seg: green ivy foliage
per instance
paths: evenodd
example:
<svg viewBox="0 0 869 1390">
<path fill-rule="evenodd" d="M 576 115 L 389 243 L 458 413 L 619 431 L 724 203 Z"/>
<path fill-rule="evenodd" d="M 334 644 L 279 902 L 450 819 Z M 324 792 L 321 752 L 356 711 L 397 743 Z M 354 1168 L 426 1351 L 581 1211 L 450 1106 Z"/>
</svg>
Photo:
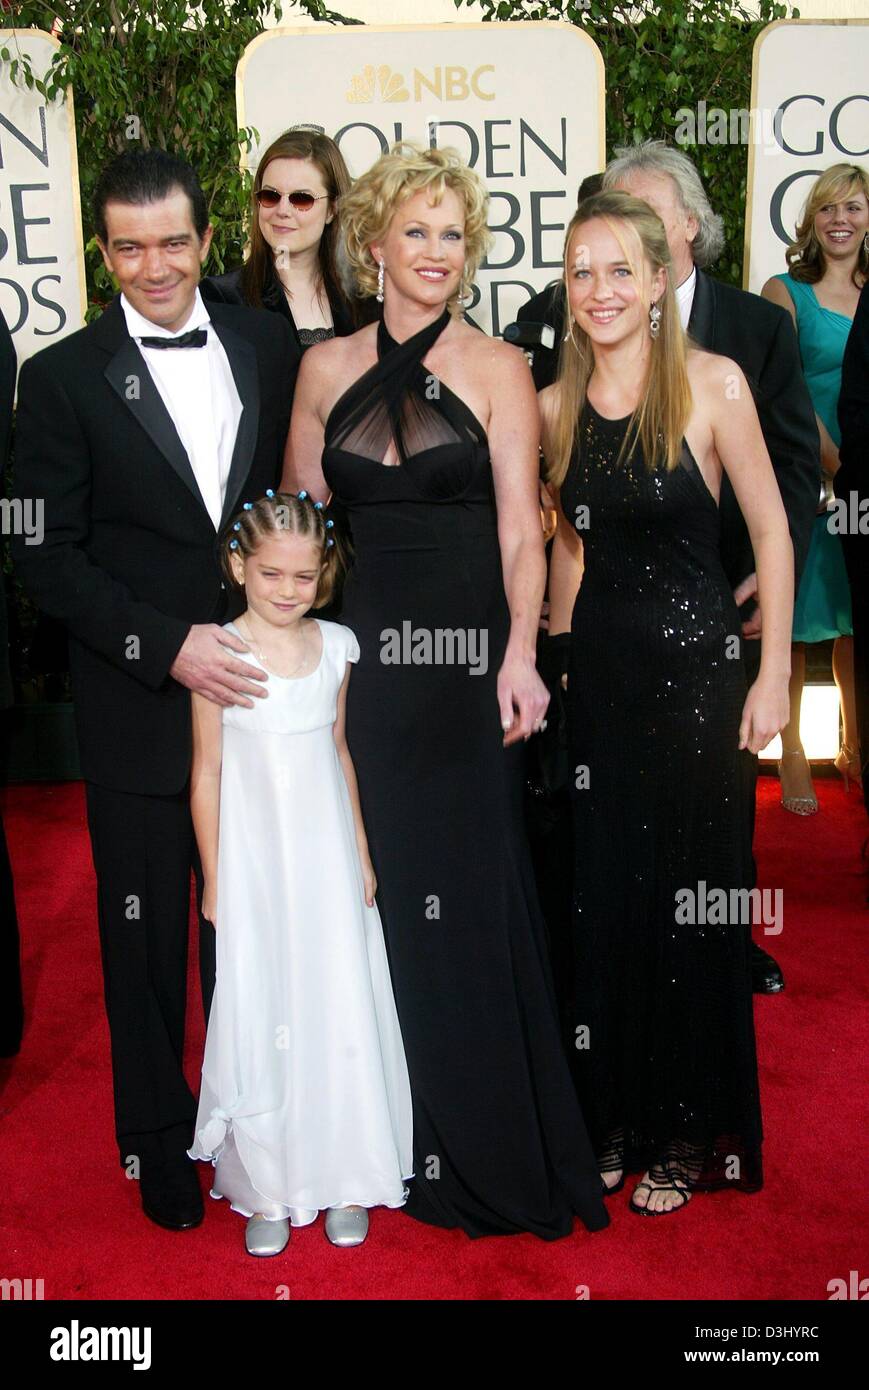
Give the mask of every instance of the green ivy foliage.
<svg viewBox="0 0 869 1390">
<path fill-rule="evenodd" d="M 772 21 L 799 16 L 799 11 L 774 0 L 754 0 L 753 12 L 734 0 L 638 0 L 633 4 L 612 0 L 479 0 L 488 22 L 543 20 L 569 22 L 583 28 L 600 48 L 606 71 L 607 159 L 617 146 L 657 137 L 674 141 L 681 124 L 678 111 L 705 101 L 708 109 L 746 110 L 750 107 L 752 48 L 758 33 Z M 723 218 L 727 245 L 714 271 L 717 277 L 741 286 L 748 149 L 744 144 L 687 144 L 680 139 L 680 147 L 695 161 L 714 208 Z M 454 0 L 457 10 L 472 0 Z"/>
<path fill-rule="evenodd" d="M 200 174 L 215 230 L 208 269 L 219 272 L 242 261 L 249 187 L 238 167 L 239 151 L 257 138 L 253 129 L 237 130 L 234 71 L 246 45 L 260 32 L 273 6 L 268 0 L 158 0 L 10 0 L 0 17 L 4 27 L 53 29 L 62 46 L 48 73 L 33 71 L 24 35 L 0 51 L 0 63 L 11 80 L 36 88 L 51 101 L 69 83 L 74 93 L 90 317 L 112 296 L 112 286 L 93 237 L 89 219 L 90 196 L 100 169 L 110 154 L 133 146 L 166 148 L 184 154 Z M 583 27 L 597 42 L 606 66 L 608 156 L 616 144 L 654 137 L 673 137 L 679 125 L 678 111 L 705 99 L 709 108 L 746 109 L 750 106 L 751 56 L 754 39 L 767 23 L 799 13 L 773 0 L 755 0 L 756 14 L 731 0 L 638 0 L 633 6 L 618 0 L 480 0 L 488 21 L 561 20 Z M 728 244 L 715 273 L 737 284 L 741 282 L 747 146 L 699 144 L 682 146 L 694 157 L 715 206 L 724 219 Z M 357 24 L 315 0 L 290 0 L 314 19 L 339 24 Z M 457 10 L 471 0 L 455 0 Z"/>
</svg>

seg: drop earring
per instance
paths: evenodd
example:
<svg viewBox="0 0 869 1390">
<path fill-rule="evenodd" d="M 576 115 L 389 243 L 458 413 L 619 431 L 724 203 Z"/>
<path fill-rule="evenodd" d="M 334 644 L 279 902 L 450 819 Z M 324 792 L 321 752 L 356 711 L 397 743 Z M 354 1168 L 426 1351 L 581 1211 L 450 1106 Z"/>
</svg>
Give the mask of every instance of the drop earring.
<svg viewBox="0 0 869 1390">
<path fill-rule="evenodd" d="M 662 316 L 662 312 L 658 304 L 655 303 L 651 305 L 649 313 L 650 323 L 650 335 L 653 340 L 657 338 L 660 331 L 660 321 Z"/>
<path fill-rule="evenodd" d="M 379 303 L 383 303 L 384 299 L 384 262 L 381 260 L 378 264 L 378 284 L 376 298 Z"/>
</svg>

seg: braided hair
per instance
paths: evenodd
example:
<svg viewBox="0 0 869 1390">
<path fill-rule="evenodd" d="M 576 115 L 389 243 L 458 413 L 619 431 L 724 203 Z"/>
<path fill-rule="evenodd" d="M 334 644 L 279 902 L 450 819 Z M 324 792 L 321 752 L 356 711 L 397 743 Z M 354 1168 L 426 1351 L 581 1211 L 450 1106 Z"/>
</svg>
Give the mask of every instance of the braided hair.
<svg viewBox="0 0 869 1390">
<path fill-rule="evenodd" d="M 326 517 L 324 504 L 313 502 L 305 490 L 297 494 L 269 491 L 255 502 L 246 502 L 223 536 L 220 548 L 221 569 L 231 585 L 237 590 L 243 587 L 232 572 L 231 557 L 236 552 L 244 559 L 252 556 L 265 539 L 287 533 L 313 541 L 318 547 L 321 559 L 321 571 L 312 608 L 322 608 L 331 601 L 346 567 L 347 562 L 342 541 L 335 535 L 334 522 Z"/>
</svg>

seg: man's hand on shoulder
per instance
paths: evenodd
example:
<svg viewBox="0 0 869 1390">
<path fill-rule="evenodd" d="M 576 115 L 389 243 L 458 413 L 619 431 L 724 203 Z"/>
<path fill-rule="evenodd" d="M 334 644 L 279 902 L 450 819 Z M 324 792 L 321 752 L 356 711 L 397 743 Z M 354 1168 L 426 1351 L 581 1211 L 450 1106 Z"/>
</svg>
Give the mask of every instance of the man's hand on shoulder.
<svg viewBox="0 0 869 1390">
<path fill-rule="evenodd" d="M 267 672 L 231 656 L 233 651 L 249 651 L 248 645 L 217 624 L 201 624 L 192 626 L 170 669 L 169 673 L 176 681 L 214 703 L 223 706 L 241 705 L 250 708 L 254 708 L 250 695 L 265 699 L 268 693 L 258 682 L 267 681 Z"/>
</svg>

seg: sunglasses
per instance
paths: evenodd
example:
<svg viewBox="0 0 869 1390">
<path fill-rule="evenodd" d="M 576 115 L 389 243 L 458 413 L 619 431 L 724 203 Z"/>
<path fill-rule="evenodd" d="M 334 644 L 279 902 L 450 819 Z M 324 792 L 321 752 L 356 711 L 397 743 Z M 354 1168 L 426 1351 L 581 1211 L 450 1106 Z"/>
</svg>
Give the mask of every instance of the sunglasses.
<svg viewBox="0 0 869 1390">
<path fill-rule="evenodd" d="M 255 196 L 257 202 L 260 206 L 268 208 L 277 208 L 285 195 L 292 207 L 298 211 L 310 211 L 316 201 L 330 198 L 329 194 L 316 196 L 304 191 L 294 191 L 284 195 L 274 188 L 266 186 L 256 191 Z"/>
</svg>

